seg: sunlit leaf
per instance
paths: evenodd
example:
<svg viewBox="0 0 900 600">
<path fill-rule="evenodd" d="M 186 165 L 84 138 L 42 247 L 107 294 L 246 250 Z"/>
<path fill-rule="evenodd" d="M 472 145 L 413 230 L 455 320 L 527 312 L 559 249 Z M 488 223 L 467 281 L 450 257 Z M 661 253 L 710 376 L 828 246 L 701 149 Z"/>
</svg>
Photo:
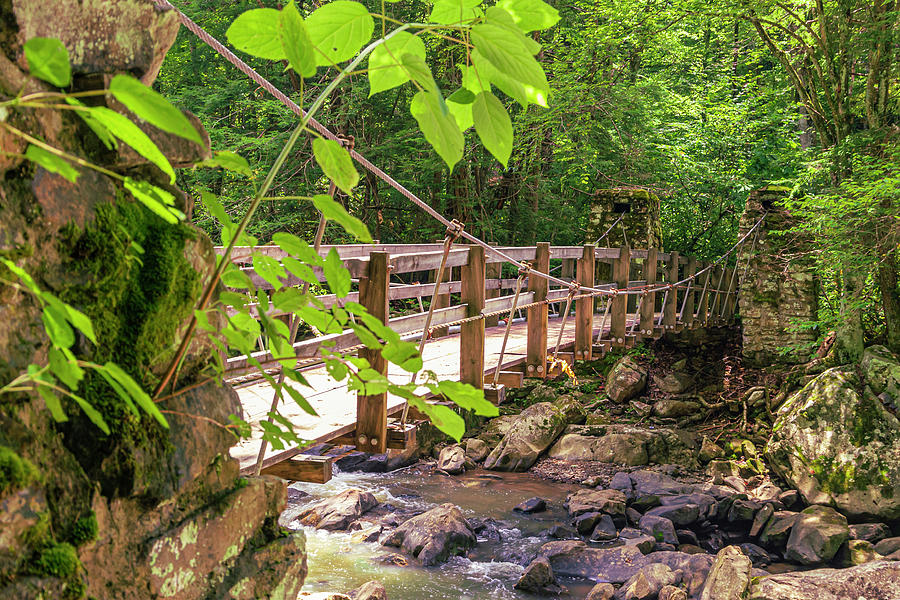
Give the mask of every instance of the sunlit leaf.
<svg viewBox="0 0 900 600">
<path fill-rule="evenodd" d="M 411 79 L 406 70 L 402 68 L 402 58 L 404 54 L 408 54 L 419 57 L 424 61 L 426 54 L 425 45 L 421 38 L 405 31 L 401 31 L 395 34 L 389 39 L 373 50 L 369 57 L 369 69 L 368 73 L 370 84 L 369 96 L 403 84 Z"/>
<path fill-rule="evenodd" d="M 250 177 L 252 176 L 252 171 L 249 164 L 246 159 L 231 151 L 217 151 L 212 158 L 200 162 L 197 166 L 213 168 L 222 168 L 226 170 Z"/>
<path fill-rule="evenodd" d="M 312 143 L 315 159 L 327 177 L 334 181 L 335 185 L 349 196 L 359 180 L 359 175 L 355 168 L 351 157 L 348 151 L 335 141 L 322 138 L 315 138 Z"/>
<path fill-rule="evenodd" d="M 506 168 L 512 151 L 513 137 L 512 122 L 506 109 L 496 96 L 489 92 L 481 92 L 475 99 L 472 106 L 472 111 L 475 129 L 486 149 Z"/>
<path fill-rule="evenodd" d="M 159 168 L 169 177 L 169 182 L 174 183 L 175 176 L 172 166 L 153 141 L 135 124 L 126 117 L 106 107 L 99 106 L 91 108 L 90 113 L 91 117 L 101 124 L 117 138 L 131 147 L 140 155 Z"/>
<path fill-rule="evenodd" d="M 283 50 L 292 68 L 303 77 L 311 77 L 316 73 L 315 51 L 304 21 L 299 12 L 293 0 L 291 0 L 280 12 L 279 28 Z"/>
<path fill-rule="evenodd" d="M 45 81 L 57 87 L 67 87 L 71 82 L 71 69 L 68 52 L 60 40 L 54 38 L 32 37 L 24 45 L 24 52 L 30 73 L 35 77 Z"/>
<path fill-rule="evenodd" d="M 70 182 L 75 183 L 80 173 L 65 159 L 54 154 L 38 146 L 33 145 L 29 145 L 25 153 L 26 158 L 39 165 L 49 172 L 59 174 Z"/>
<path fill-rule="evenodd" d="M 348 60 L 356 55 L 371 38 L 374 30 L 374 20 L 365 6 L 361 3 L 347 0 L 337 0 L 320 6 L 305 20 L 309 35 L 316 49 L 316 64 L 320 66 L 328 66 Z"/>
<path fill-rule="evenodd" d="M 410 109 L 426 139 L 434 148 L 451 170 L 456 163 L 462 158 L 465 142 L 456 120 L 449 112 L 439 97 L 434 93 L 420 91 L 413 98 Z"/>
<path fill-rule="evenodd" d="M 283 48 L 279 32 L 280 15 L 278 10 L 269 8 L 259 8 L 242 12 L 229 27 L 226 34 L 229 43 L 239 50 L 260 58 L 270 60 L 283 60 L 287 58 Z"/>
<path fill-rule="evenodd" d="M 365 224 L 357 218 L 351 215 L 345 210 L 341 204 L 328 195 L 317 195 L 313 197 L 313 202 L 316 207 L 327 219 L 335 221 L 358 240 L 364 243 L 372 243 L 373 239 Z"/>
<path fill-rule="evenodd" d="M 518 26 L 525 32 L 546 29 L 556 24 L 560 18 L 558 11 L 542 0 L 499 0 L 496 5 L 510 13 Z"/>
<path fill-rule="evenodd" d="M 115 75 L 110 83 L 109 90 L 115 97 L 119 101 L 138 117 L 162 130 L 184 138 L 203 146 L 204 143 L 200 135 L 185 115 L 160 94 L 131 76 Z"/>
<path fill-rule="evenodd" d="M 431 14 L 429 18 L 430 22 L 444 24 L 457 24 L 472 20 L 477 16 L 475 8 L 481 4 L 482 0 L 434 0 L 434 4 Z"/>
<path fill-rule="evenodd" d="M 345 267 L 335 248 L 331 248 L 326 258 L 324 266 L 324 271 L 330 290 L 339 298 L 344 298 L 349 294 L 351 287 L 351 277 L 349 272 Z"/>
</svg>

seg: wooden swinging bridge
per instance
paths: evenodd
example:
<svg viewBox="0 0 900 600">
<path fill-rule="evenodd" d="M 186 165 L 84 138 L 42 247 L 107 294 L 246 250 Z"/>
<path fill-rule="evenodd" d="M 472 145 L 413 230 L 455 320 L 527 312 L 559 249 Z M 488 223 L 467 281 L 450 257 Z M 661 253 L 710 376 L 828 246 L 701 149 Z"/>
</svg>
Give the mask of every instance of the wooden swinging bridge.
<svg viewBox="0 0 900 600">
<path fill-rule="evenodd" d="M 422 350 L 424 369 L 433 371 L 440 379 L 460 381 L 485 390 L 486 397 L 501 404 L 507 388 L 522 386 L 524 377 L 542 378 L 559 374 L 562 361 L 591 360 L 616 347 L 630 347 L 639 339 L 655 338 L 687 328 L 726 326 L 733 322 L 739 284 L 747 267 L 724 268 L 726 255 L 711 264 L 655 249 L 604 248 L 593 245 L 509 247 L 496 248 L 505 258 L 478 245 L 445 244 L 320 246 L 322 257 L 334 247 L 359 287 L 345 301 L 357 301 L 406 339 L 428 339 Z M 353 446 L 364 452 L 379 453 L 415 444 L 415 428 L 423 417 L 411 408 L 409 422 L 400 422 L 405 400 L 387 394 L 358 396 L 329 377 L 318 357 L 321 349 L 353 351 L 361 342 L 350 330 L 296 342 L 294 346 L 303 374 L 313 389 L 299 389 L 319 415 L 314 418 L 289 401 L 279 411 L 295 426 L 295 432 L 310 445 L 323 442 Z M 231 449 L 245 473 L 263 472 L 288 479 L 323 483 L 331 477 L 331 458 L 301 454 L 306 446 L 277 451 L 265 449 L 260 425 L 271 409 L 273 389 L 265 380 L 245 381 L 254 371 L 245 356 L 228 359 L 226 367 L 254 436 Z M 285 255 L 278 246 L 234 248 L 232 261 L 242 266 L 260 290 L 273 287 L 252 271 L 251 250 L 277 259 Z M 435 310 L 391 317 L 391 302 L 416 298 L 421 309 L 423 296 L 434 300 Z M 376 368 L 393 378 L 410 377 L 367 350 L 359 350 Z M 529 264 L 513 279 L 501 277 L 503 261 L 509 258 Z M 264 350 L 252 355 L 266 368 L 278 369 L 278 363 Z M 410 281 L 430 273 L 432 282 L 441 279 L 439 290 L 435 284 L 392 283 L 390 279 Z M 334 295 L 317 296 L 328 307 L 339 301 Z M 597 272 L 611 274 L 610 281 L 594 282 Z M 562 275 L 548 278 L 553 260 Z M 283 280 L 285 285 L 303 284 L 291 275 Z M 523 309 L 527 318 L 512 318 Z M 558 307 L 551 318 L 550 305 Z M 732 250 L 748 239 L 749 233 Z"/>
</svg>

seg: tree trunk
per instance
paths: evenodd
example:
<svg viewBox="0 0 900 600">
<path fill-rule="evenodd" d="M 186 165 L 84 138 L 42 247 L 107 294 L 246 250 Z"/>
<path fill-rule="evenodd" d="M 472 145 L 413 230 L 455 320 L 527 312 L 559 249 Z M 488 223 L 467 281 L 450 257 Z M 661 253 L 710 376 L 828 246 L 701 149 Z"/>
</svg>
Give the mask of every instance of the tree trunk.
<svg viewBox="0 0 900 600">
<path fill-rule="evenodd" d="M 877 275 L 878 283 L 882 298 L 882 306 L 884 314 L 886 331 L 886 345 L 892 352 L 900 352 L 900 288 L 898 288 L 898 280 L 896 255 L 892 253 L 879 263 Z"/>
<path fill-rule="evenodd" d="M 863 329 L 861 317 L 861 308 L 859 302 L 859 296 L 864 287 L 866 274 L 858 272 L 844 272 L 840 313 L 842 318 L 837 328 L 835 346 L 835 353 L 839 363 L 857 363 L 862 356 L 864 345 Z"/>
</svg>

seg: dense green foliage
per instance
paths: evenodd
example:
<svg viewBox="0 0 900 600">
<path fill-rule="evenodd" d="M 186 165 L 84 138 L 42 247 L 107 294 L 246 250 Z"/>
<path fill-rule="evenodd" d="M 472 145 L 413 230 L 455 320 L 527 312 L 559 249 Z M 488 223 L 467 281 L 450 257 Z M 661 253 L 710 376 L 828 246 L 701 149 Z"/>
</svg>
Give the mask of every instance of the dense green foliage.
<svg viewBox="0 0 900 600">
<path fill-rule="evenodd" d="M 890 3 L 862 4 L 683 2 L 578 1 L 554 4 L 562 16 L 557 26 L 532 36 L 543 45 L 538 55 L 552 88 L 547 107 L 523 107 L 507 97 L 515 138 L 506 169 L 480 145 L 473 129 L 465 133 L 466 157 L 450 172 L 418 132 L 408 107 L 415 89 L 406 86 L 371 96 L 367 76 L 350 76 L 320 111 L 319 118 L 337 132 L 354 137 L 357 149 L 446 216 L 466 222 L 469 230 L 492 242 L 515 245 L 544 239 L 558 244 L 581 243 L 594 190 L 618 186 L 648 188 L 663 198 L 664 247 L 704 258 L 717 257 L 733 242 L 747 191 L 771 182 L 793 185 L 810 203 L 795 207 L 814 236 L 834 244 L 819 257 L 824 288 L 822 333 L 837 322 L 844 280 L 830 276 L 855 260 L 866 271 L 864 290 L 850 302 L 865 314 L 868 338 L 885 335 L 877 268 L 896 247 L 896 210 L 887 198 L 896 195 L 897 60 L 897 13 Z M 234 149 L 263 171 L 285 142 L 292 119 L 288 111 L 185 30 L 168 56 L 157 86 L 166 96 L 200 116 L 217 147 Z M 443 229 L 374 176 L 365 173 L 344 204 L 383 242 L 422 242 L 440 239 Z M 317 217 L 308 205 L 287 200 L 267 202 L 250 230 L 264 242 L 277 230 L 310 236 Z M 271 195 L 294 196 L 324 189 L 326 182 L 307 145 L 297 146 Z M 252 196 L 246 184 L 224 173 L 192 172 L 181 175 L 183 187 L 196 194 L 201 187 L 219 194 L 231 214 L 241 214 Z M 283 4 L 276 0 L 227 3 L 199 0 L 181 8 L 214 35 L 223 39 L 228 25 L 246 9 Z M 333 77 L 333 69 L 304 80 L 280 62 L 242 57 L 293 98 L 312 97 Z M 437 84 L 449 94 L 463 82 L 461 49 L 424 40 Z M 851 261 L 840 248 L 858 249 L 864 233 L 871 233 L 869 218 L 877 219 L 888 243 Z M 429 2 L 407 0 L 383 5 L 399 21 L 423 20 L 432 9 Z M 868 64 L 877 49 L 880 81 L 867 85 L 869 69 L 840 66 Z M 200 209 L 194 220 L 215 237 L 216 224 Z M 816 37 L 820 23 L 837 33 L 820 44 Z M 345 235 L 331 230 L 327 241 L 349 241 Z M 368 0 L 371 11 L 381 11 L 381 1 Z M 842 25 L 843 13 L 859 16 Z M 300 4 L 303 15 L 314 7 Z M 798 85 L 797 74 L 810 80 Z"/>
</svg>

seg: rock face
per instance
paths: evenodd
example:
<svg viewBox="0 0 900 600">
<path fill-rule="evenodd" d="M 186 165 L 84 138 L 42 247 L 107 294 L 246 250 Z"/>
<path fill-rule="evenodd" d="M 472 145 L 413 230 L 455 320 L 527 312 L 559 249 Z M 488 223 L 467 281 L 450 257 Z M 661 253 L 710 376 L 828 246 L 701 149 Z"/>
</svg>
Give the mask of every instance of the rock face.
<svg viewBox="0 0 900 600">
<path fill-rule="evenodd" d="M 383 584 L 377 581 L 369 581 L 358 588 L 350 592 L 349 596 L 353 600 L 388 600 L 386 590 Z"/>
<path fill-rule="evenodd" d="M 700 596 L 700 600 L 741 600 L 749 584 L 752 566 L 750 558 L 744 555 L 737 546 L 728 546 L 719 552 L 709 573 Z"/>
<path fill-rule="evenodd" d="M 431 566 L 447 560 L 450 556 L 463 555 L 476 544 L 476 536 L 458 507 L 448 503 L 432 509 L 405 522 L 392 532 L 382 541 L 382 545 L 399 547 L 405 552 L 415 557 L 425 566 Z"/>
<path fill-rule="evenodd" d="M 508 432 L 487 458 L 483 467 L 487 469 L 518 472 L 527 470 L 535 463 L 539 455 L 553 443 L 566 426 L 565 414 L 551 403 L 537 403 L 525 409 L 518 417 Z"/>
<path fill-rule="evenodd" d="M 145 415 L 134 417 L 117 395 L 96 373 L 88 374 L 79 393 L 100 412 L 112 431 L 105 436 L 78 410 L 63 403 L 69 420 L 60 424 L 51 419 L 41 398 L 22 395 L 0 397 L 0 449 L 33 464 L 40 477 L 0 491 L 0 599 L 33 598 L 36 585 L 44 596 L 128 600 L 156 597 L 184 600 L 296 597 L 306 575 L 305 539 L 301 533 L 285 535 L 275 524 L 286 502 L 285 483 L 271 478 L 240 478 L 238 464 L 227 455 L 234 438 L 220 424 L 241 411 L 232 388 L 202 383 L 198 375 L 213 362 L 213 345 L 207 333 L 198 330 L 193 337 L 173 389 L 183 392 L 158 404 L 169 417 L 167 430 Z M 34 276 L 36 283 L 92 319 L 97 344 L 77 335 L 72 350 L 79 359 L 98 363 L 115 362 L 149 392 L 159 383 L 217 262 L 210 239 L 188 223 L 166 224 L 125 190 L 120 181 L 81 167 L 76 183 L 21 159 L 26 145 L 1 133 L 0 146 L 15 156 L 0 156 L 0 254 Z M 4 3 L 0 55 L 0 93 L 5 97 L 59 91 L 27 74 L 22 45 L 35 36 L 60 39 L 71 57 L 73 81 L 70 91 L 96 92 L 116 74 L 131 74 L 152 85 L 167 51 L 180 29 L 178 15 L 147 0 L 15 0 Z M 107 151 L 91 130 L 71 111 L 10 109 L 5 122 L 49 144 L 109 170 L 168 189 L 178 210 L 190 214 L 191 200 L 164 175 L 124 144 Z M 31 363 L 45 364 L 49 345 L 41 323 L 41 308 L 32 295 L 17 292 L 2 280 L 0 286 L 0 387 L 7 384 Z M 203 159 L 210 151 L 144 124 L 139 125 L 176 166 Z M 118 114 L 127 112 L 109 97 L 95 97 Z M 31 535 L 6 538 L 31 526 Z M 14 560 L 5 550 L 15 548 Z"/>
<path fill-rule="evenodd" d="M 615 595 L 616 600 L 650 600 L 657 598 L 661 589 L 676 582 L 679 578 L 668 566 L 661 564 L 650 564 L 640 570 L 622 585 Z"/>
<path fill-rule="evenodd" d="M 846 569 L 823 569 L 766 576 L 751 584 L 748 600 L 837 600 L 858 599 L 875 600 L 900 598 L 900 562 L 873 562 Z"/>
<path fill-rule="evenodd" d="M 841 512 L 853 517 L 872 517 L 882 520 L 900 519 L 900 421 L 884 408 L 872 389 L 864 385 L 851 368 L 837 367 L 823 372 L 793 396 L 781 407 L 766 453 L 772 468 L 802 494 L 807 503 L 835 505 Z M 890 371 L 885 366 L 877 372 L 882 374 Z M 884 357 L 880 355 L 877 362 L 884 365 Z M 868 364 L 873 365 L 876 359 L 870 359 Z"/>
<path fill-rule="evenodd" d="M 647 382 L 647 371 L 629 356 L 624 356 L 614 365 L 607 377 L 605 388 L 606 393 L 614 402 L 621 403 L 636 397 L 645 389 Z"/>
<path fill-rule="evenodd" d="M 567 497 L 566 504 L 570 515 L 574 517 L 591 512 L 599 512 L 614 515 L 625 515 L 626 496 L 620 491 L 611 489 L 601 490 L 580 489 Z"/>
<path fill-rule="evenodd" d="M 451 474 L 459 474 L 465 472 L 466 456 L 466 451 L 459 445 L 446 446 L 441 451 L 438 460 L 437 468 Z"/>
<path fill-rule="evenodd" d="M 582 426 L 569 426 L 548 452 L 549 457 L 567 460 L 594 460 L 632 466 L 646 465 L 651 463 L 666 464 L 679 464 L 691 467 L 696 466 L 696 455 L 693 440 L 670 429 L 648 429 L 623 425 L 586 425 Z"/>
<path fill-rule="evenodd" d="M 564 593 L 565 589 L 558 584 L 552 569 L 548 561 L 543 558 L 538 558 L 529 564 L 521 577 L 514 586 L 514 588 L 520 590 L 540 595 L 556 595 Z"/>
<path fill-rule="evenodd" d="M 834 557 L 841 545 L 849 539 L 849 528 L 845 517 L 830 507 L 820 506 L 811 506 L 801 512 L 794 524 L 787 542 L 785 558 L 804 564 L 819 564 L 830 560 Z"/>
<path fill-rule="evenodd" d="M 297 517 L 302 524 L 325 530 L 346 530 L 352 522 L 377 505 L 377 501 L 372 493 L 360 490 L 350 489 L 333 496 L 324 499 L 304 509 Z"/>
</svg>

